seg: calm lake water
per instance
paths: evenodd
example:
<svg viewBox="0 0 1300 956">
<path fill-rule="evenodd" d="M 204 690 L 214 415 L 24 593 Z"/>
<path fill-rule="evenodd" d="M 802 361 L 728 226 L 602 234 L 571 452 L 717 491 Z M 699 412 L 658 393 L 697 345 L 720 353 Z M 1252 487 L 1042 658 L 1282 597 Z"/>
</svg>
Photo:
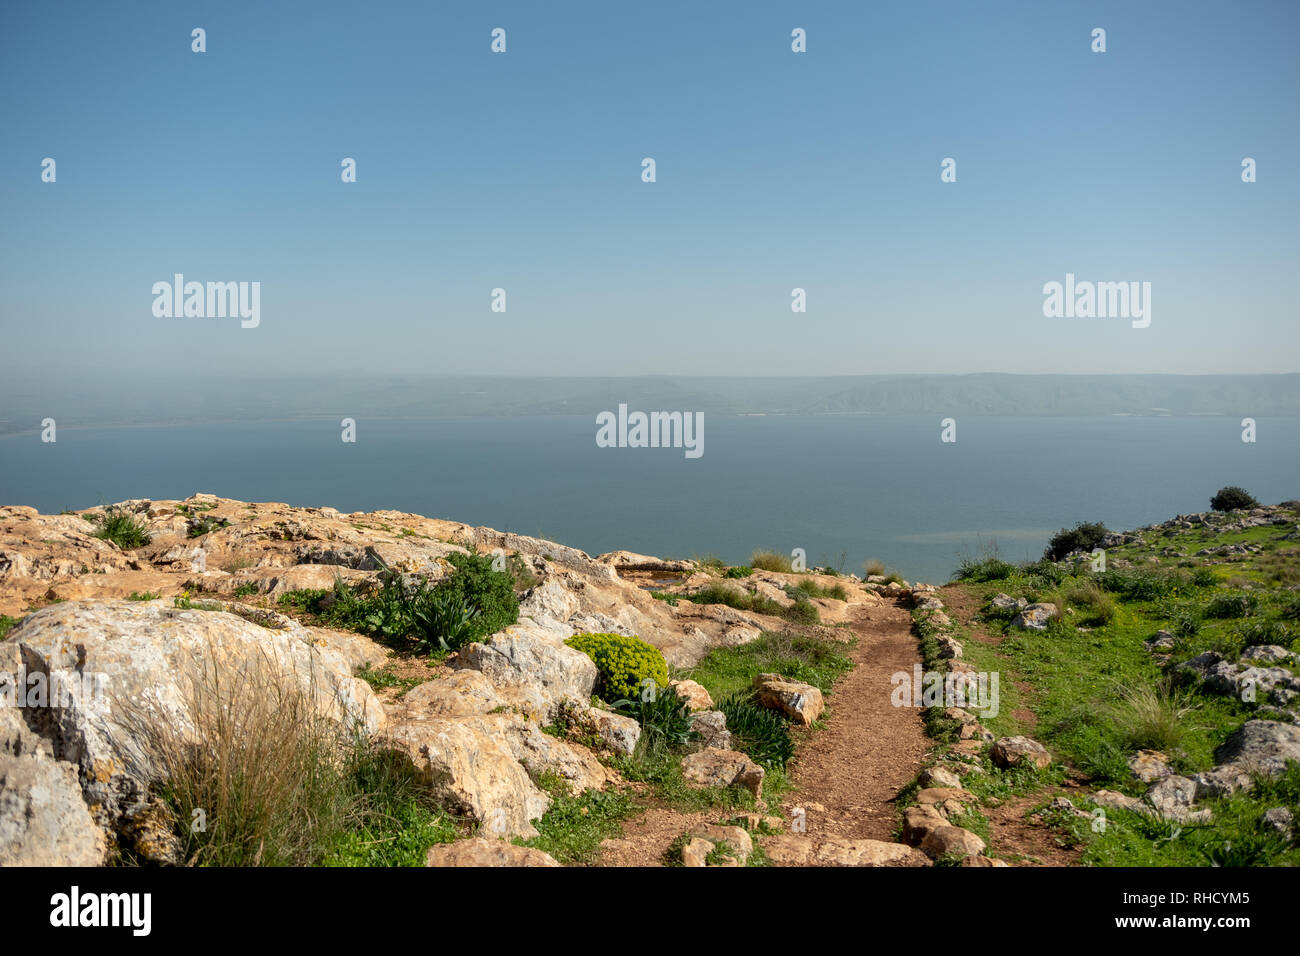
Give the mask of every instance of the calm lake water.
<svg viewBox="0 0 1300 956">
<path fill-rule="evenodd" d="M 195 492 L 352 511 L 393 509 L 551 538 L 594 554 L 618 548 L 668 557 L 716 556 L 741 564 L 755 548 L 805 549 L 810 564 L 827 563 L 860 573 L 864 559 L 879 558 L 911 580 L 947 581 L 962 554 L 977 555 L 992 544 L 1009 561 L 1038 557 L 1052 532 L 1081 520 L 1099 520 L 1123 530 L 1207 507 L 1211 494 L 1223 485 L 1240 484 L 1266 504 L 1300 497 L 1300 418 L 1259 419 L 1257 443 L 1242 443 L 1238 418 L 958 418 L 957 443 L 942 444 L 938 419 L 851 416 L 706 418 L 703 457 L 688 460 L 681 449 L 598 448 L 594 417 L 358 422 L 357 443 L 344 444 L 334 421 L 101 429 L 60 428 L 57 443 L 43 445 L 37 432 L 0 438 L 0 504 L 29 504 L 46 513 L 133 498 L 184 498 Z"/>
</svg>

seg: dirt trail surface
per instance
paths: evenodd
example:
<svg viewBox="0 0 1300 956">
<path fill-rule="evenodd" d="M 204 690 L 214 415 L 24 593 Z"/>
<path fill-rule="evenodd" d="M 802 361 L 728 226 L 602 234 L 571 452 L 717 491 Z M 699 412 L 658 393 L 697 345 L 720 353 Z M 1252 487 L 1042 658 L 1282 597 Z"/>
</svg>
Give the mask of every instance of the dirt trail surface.
<svg viewBox="0 0 1300 956">
<path fill-rule="evenodd" d="M 891 675 L 901 670 L 909 674 L 920 658 L 908 610 L 892 604 L 855 607 L 850 624 L 858 642 L 848 655 L 856 666 L 833 687 L 823 728 L 797 733 L 799 750 L 788 767 L 795 790 L 782 799 L 787 821 L 791 807 L 804 807 L 807 833 L 815 847 L 831 836 L 892 842 L 899 814 L 891 800 L 918 774 L 930 745 L 917 708 L 896 708 L 890 705 Z M 672 842 L 695 823 L 715 822 L 718 812 L 683 813 L 655 807 L 624 822 L 624 838 L 608 842 L 600 864 L 607 866 L 661 865 Z"/>
<path fill-rule="evenodd" d="M 788 770 L 796 790 L 787 802 L 805 808 L 807 831 L 816 845 L 831 836 L 855 839 L 893 840 L 899 812 L 892 801 L 899 790 L 915 779 L 933 742 L 925 735 L 919 708 L 891 706 L 891 675 L 902 671 L 910 676 L 920 658 L 908 610 L 892 604 L 860 608 L 852 626 L 859 642 L 849 655 L 856 666 L 832 688 L 825 728 L 806 736 Z"/>
</svg>

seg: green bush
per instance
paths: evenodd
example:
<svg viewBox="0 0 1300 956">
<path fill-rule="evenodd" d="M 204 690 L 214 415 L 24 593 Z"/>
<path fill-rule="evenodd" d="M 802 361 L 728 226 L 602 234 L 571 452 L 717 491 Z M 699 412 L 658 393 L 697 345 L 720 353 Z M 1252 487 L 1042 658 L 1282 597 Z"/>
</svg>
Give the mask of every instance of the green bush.
<svg viewBox="0 0 1300 956">
<path fill-rule="evenodd" d="M 723 575 L 725 578 L 734 579 L 748 577 L 753 574 L 753 569 L 748 566 L 737 566 L 727 568 Z"/>
<path fill-rule="evenodd" d="M 113 542 L 125 551 L 141 547 L 149 543 L 151 539 L 143 522 L 136 519 L 129 513 L 116 508 L 109 507 L 105 512 L 100 522 L 100 528 L 95 537 Z"/>
<path fill-rule="evenodd" d="M 1150 601 L 1169 596 L 1178 588 L 1187 586 L 1187 581 L 1180 575 L 1172 573 L 1132 570 L 1109 570 L 1096 576 L 1096 580 L 1104 589 L 1129 600 Z"/>
<path fill-rule="evenodd" d="M 1256 612 L 1258 608 L 1258 598 L 1252 594 L 1226 594 L 1217 596 L 1210 601 L 1205 610 L 1205 615 L 1210 618 L 1224 619 L 1248 617 Z"/>
<path fill-rule="evenodd" d="M 476 607 L 468 604 L 462 594 L 452 591 L 426 590 L 422 588 L 410 603 L 411 618 L 417 641 L 422 651 L 433 651 L 439 648 L 446 650 L 456 650 L 473 640 L 474 625 L 480 613 Z"/>
<path fill-rule="evenodd" d="M 820 615 L 816 608 L 807 598 L 797 599 L 793 605 L 780 611 L 781 616 L 795 624 L 806 625 L 812 625 L 820 622 Z"/>
<path fill-rule="evenodd" d="M 1080 522 L 1071 529 L 1063 529 L 1051 538 L 1044 552 L 1044 560 L 1059 561 L 1075 551 L 1089 552 L 1100 546 L 1101 542 L 1109 532 L 1104 524 L 1095 522 L 1091 523 Z"/>
<path fill-rule="evenodd" d="M 795 748 L 789 733 L 787 721 L 778 713 L 755 704 L 749 693 L 737 693 L 723 700 L 717 707 L 725 714 L 727 727 L 733 738 L 733 746 L 747 754 L 756 762 L 770 769 L 777 768 L 784 769 L 789 759 L 793 756 Z"/>
<path fill-rule="evenodd" d="M 1068 606 L 1080 613 L 1080 623 L 1098 626 L 1110 623 L 1114 618 L 1116 611 L 1114 599 L 1100 588 L 1092 580 L 1084 578 L 1074 580 L 1061 586 L 1054 596 L 1054 603 L 1063 609 Z"/>
<path fill-rule="evenodd" d="M 582 633 L 570 638 L 564 643 L 590 656 L 599 671 L 598 694 L 608 701 L 638 697 L 646 679 L 654 681 L 657 695 L 667 687 L 669 679 L 666 661 L 658 649 L 636 637 L 607 633 Z"/>
<path fill-rule="evenodd" d="M 979 560 L 971 558 L 963 558 L 955 576 L 958 580 L 976 583 L 1005 579 L 1011 576 L 1016 570 L 1014 566 L 995 557 L 987 557 Z"/>
<path fill-rule="evenodd" d="M 847 602 L 848 596 L 844 586 L 838 583 L 829 587 L 823 587 L 812 581 L 803 581 L 791 588 L 786 589 L 787 593 L 796 600 L 814 598 L 829 598 Z"/>
<path fill-rule="evenodd" d="M 641 726 L 642 732 L 638 745 L 642 754 L 656 754 L 682 747 L 698 735 L 692 728 L 692 715 L 688 703 L 678 695 L 675 689 L 656 685 L 659 689 L 652 695 L 637 694 L 633 699 L 623 699 L 615 702 L 615 708 L 618 712 L 636 719 Z"/>
<path fill-rule="evenodd" d="M 1218 491 L 1211 499 L 1211 508 L 1215 511 L 1224 512 L 1239 509 L 1251 509 L 1259 507 L 1258 501 L 1242 488 L 1235 486 L 1226 486 Z"/>
<path fill-rule="evenodd" d="M 452 553 L 447 559 L 457 568 L 456 573 L 436 585 L 435 590 L 444 600 L 451 595 L 459 596 L 467 606 L 477 608 L 478 613 L 467 627 L 464 642 L 476 641 L 518 622 L 519 603 L 514 588 L 514 579 L 510 573 L 493 571 L 491 556 Z"/>
</svg>

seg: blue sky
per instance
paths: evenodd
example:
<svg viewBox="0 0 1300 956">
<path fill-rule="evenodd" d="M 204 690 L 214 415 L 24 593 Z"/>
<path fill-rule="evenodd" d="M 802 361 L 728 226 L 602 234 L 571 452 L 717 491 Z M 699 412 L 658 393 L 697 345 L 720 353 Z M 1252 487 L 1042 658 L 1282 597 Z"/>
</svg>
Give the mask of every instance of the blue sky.
<svg viewBox="0 0 1300 956">
<path fill-rule="evenodd" d="M 54 2 L 0 7 L 0 336 L 8 363 L 60 371 L 105 361 L 127 368 L 535 374 L 843 374 L 897 372 L 1296 372 L 1297 308 L 1300 3 L 347 3 L 175 2 L 115 4 Z M 1124 319 L 1044 319 L 1042 285 L 1069 272 L 1084 279 L 1152 282 L 1152 326 L 1136 331 Z M 195 280 L 262 282 L 261 326 L 242 330 L 237 320 L 154 318 L 150 286 L 178 271 Z M 790 289 L 807 289 L 808 314 L 790 313 Z M 357 158 L 358 183 L 340 183 L 341 158 Z M 489 312 L 491 288 L 507 289 L 508 313 Z M 507 29 L 508 53 L 489 52 L 492 28 Z M 791 28 L 807 29 L 808 53 L 790 52 Z M 1257 159 L 1258 183 L 1240 182 L 1242 157 Z M 957 159 L 957 183 L 939 182 L 942 158 Z M 658 182 L 640 182 L 642 157 L 656 158 Z M 1107 53 L 1090 52 L 1090 30 L 1107 29 Z M 207 53 L 191 53 L 190 30 L 207 29 Z M 43 157 L 56 158 L 58 182 L 39 181 Z"/>
</svg>

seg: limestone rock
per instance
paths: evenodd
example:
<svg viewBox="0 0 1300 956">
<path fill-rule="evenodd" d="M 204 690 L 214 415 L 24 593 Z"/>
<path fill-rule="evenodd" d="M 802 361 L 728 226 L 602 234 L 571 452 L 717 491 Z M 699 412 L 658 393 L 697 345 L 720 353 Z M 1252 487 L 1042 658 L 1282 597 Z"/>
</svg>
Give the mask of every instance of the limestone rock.
<svg viewBox="0 0 1300 956">
<path fill-rule="evenodd" d="M 427 855 L 426 865 L 432 867 L 560 867 L 559 863 L 548 854 L 538 849 L 517 846 L 505 840 L 476 837 L 447 844 L 437 844 L 430 848 Z"/>
<path fill-rule="evenodd" d="M 999 738 L 992 746 L 991 757 L 996 765 L 1005 768 L 1028 765 L 1041 769 L 1050 765 L 1051 757 L 1047 750 L 1037 741 L 1022 735 Z"/>
<path fill-rule="evenodd" d="M 524 767 L 515 759 L 498 727 L 475 726 L 456 719 L 433 719 L 420 722 L 404 722 L 390 728 L 385 735 L 386 742 L 410 758 L 421 778 L 442 805 L 481 824 L 491 836 L 537 836 L 532 821 L 540 818 L 550 805 L 550 799 L 535 786 Z"/>
<path fill-rule="evenodd" d="M 920 855 L 908 845 L 868 839 L 849 840 L 830 836 L 817 851 L 816 862 L 820 865 L 874 867 L 896 865 L 905 862 L 915 862 Z"/>
<path fill-rule="evenodd" d="M 737 861 L 743 866 L 752 853 L 753 843 L 750 835 L 743 827 L 700 823 L 688 831 L 691 837 L 706 841 L 716 848 L 725 843 L 737 854 Z"/>
<path fill-rule="evenodd" d="M 1060 616 L 1056 606 L 1051 603 L 1036 603 L 1028 605 L 1021 609 L 1011 621 L 1012 626 L 1024 629 L 1045 630 L 1050 619 Z"/>
<path fill-rule="evenodd" d="M 695 785 L 717 787 L 741 786 L 760 798 L 765 773 L 762 767 L 742 753 L 714 748 L 707 748 L 699 752 L 684 757 L 682 761 L 683 775 L 687 782 Z"/>
<path fill-rule="evenodd" d="M 1140 781 L 1147 783 L 1154 782 L 1173 773 L 1168 764 L 1168 759 L 1164 754 L 1153 750 L 1145 749 L 1139 751 L 1129 759 L 1128 764 L 1129 768 Z"/>
<path fill-rule="evenodd" d="M 692 680 L 671 680 L 669 685 L 687 704 L 691 711 L 711 710 L 714 708 L 714 703 L 706 688 Z"/>
<path fill-rule="evenodd" d="M 13 756 L 0 752 L 0 866 L 43 866 L 71 867 L 98 866 L 104 861 L 106 846 L 104 834 L 94 821 L 84 801 L 75 765 L 38 756 Z"/>
<path fill-rule="evenodd" d="M 493 635 L 484 643 L 471 643 L 461 650 L 455 666 L 480 671 L 489 679 L 501 696 L 534 709 L 540 717 L 551 718 L 565 700 L 586 703 L 590 699 L 597 677 L 597 668 L 589 656 L 565 645 L 536 624 L 517 624 Z"/>
<path fill-rule="evenodd" d="M 1275 776 L 1284 772 L 1287 761 L 1300 762 L 1300 726 L 1268 720 L 1251 720 L 1230 736 L 1215 752 L 1216 759 L 1222 764 L 1235 763 Z"/>
<path fill-rule="evenodd" d="M 715 848 L 714 844 L 706 840 L 697 837 L 689 840 L 682 848 L 681 852 L 683 865 L 687 867 L 707 867 L 707 857 Z"/>
<path fill-rule="evenodd" d="M 961 782 L 959 776 L 952 771 L 941 767 L 931 767 L 923 770 L 918 780 L 922 787 L 943 787 L 961 789 Z"/>
<path fill-rule="evenodd" d="M 1146 799 L 1162 817 L 1180 822 L 1205 822 L 1211 817 L 1208 809 L 1198 811 L 1193 809 L 1198 785 L 1191 779 L 1171 773 L 1162 777 L 1147 792 Z"/>
<path fill-rule="evenodd" d="M 471 716 L 485 714 L 503 705 L 504 701 L 484 674 L 473 670 L 461 670 L 416 686 L 405 695 L 402 702 L 409 715 L 419 715 L 425 718 Z"/>
<path fill-rule="evenodd" d="M 809 837 L 798 834 L 779 834 L 761 839 L 762 847 L 769 860 L 776 865 L 788 865 L 797 866 L 806 864 L 812 857 L 814 847 Z"/>
<path fill-rule="evenodd" d="M 926 805 L 915 805 L 907 807 L 904 811 L 904 821 L 903 836 L 906 843 L 915 846 L 920 845 L 930 833 L 939 828 L 949 826 L 949 822 L 934 806 Z"/>
<path fill-rule="evenodd" d="M 118 827 L 147 804 L 149 789 L 160 773 L 140 739 L 142 724 L 162 722 L 180 734 L 195 733 L 196 721 L 191 709 L 199 699 L 212 699 L 213 681 L 224 681 L 226 686 L 296 688 L 323 718 L 373 734 L 384 726 L 386 715 L 369 685 L 356 677 L 341 651 L 314 643 L 312 628 L 270 629 L 225 612 L 175 609 L 159 602 L 114 601 L 58 603 L 32 613 L 13 629 L 1 646 L 17 647 L 27 674 L 41 673 L 64 689 L 34 715 L 43 722 L 38 731 L 49 740 L 54 755 L 78 763 L 84 796 L 101 827 Z"/>
<path fill-rule="evenodd" d="M 758 674 L 753 681 L 757 703 L 761 706 L 776 710 L 802 725 L 811 725 L 825 710 L 821 690 L 809 684 L 787 680 L 776 674 Z"/>
<path fill-rule="evenodd" d="M 945 825 L 931 830 L 922 841 L 918 848 L 933 860 L 951 854 L 970 855 L 981 855 L 986 847 L 984 841 L 974 833 L 959 827 Z"/>
<path fill-rule="evenodd" d="M 726 726 L 726 718 L 722 711 L 697 711 L 691 718 L 691 729 L 700 735 L 698 739 L 692 741 L 687 748 L 693 750 L 703 750 L 709 748 L 730 751 L 732 743 L 731 735 Z"/>
</svg>

